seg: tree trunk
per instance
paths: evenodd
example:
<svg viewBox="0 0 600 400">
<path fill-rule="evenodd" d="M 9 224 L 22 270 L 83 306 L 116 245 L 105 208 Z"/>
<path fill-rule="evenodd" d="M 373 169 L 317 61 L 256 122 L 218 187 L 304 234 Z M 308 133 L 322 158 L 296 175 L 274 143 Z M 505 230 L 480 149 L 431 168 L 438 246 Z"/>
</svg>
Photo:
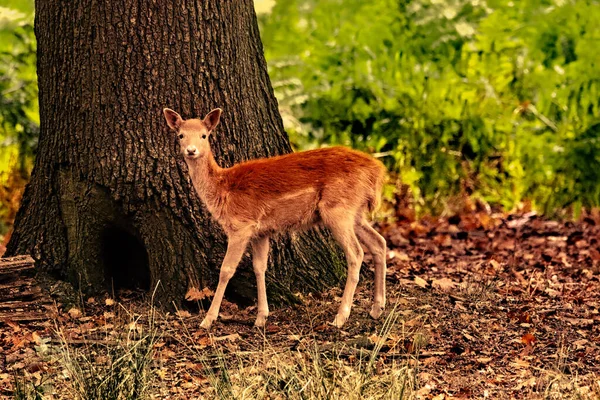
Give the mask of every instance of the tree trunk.
<svg viewBox="0 0 600 400">
<path fill-rule="evenodd" d="M 267 72 L 252 0 L 183 2 L 128 0 L 119 2 L 83 0 L 75 3 L 37 0 L 35 29 L 38 42 L 38 67 L 41 125 L 38 155 L 6 255 L 31 254 L 39 265 L 77 284 L 86 293 L 96 293 L 106 289 L 137 286 L 153 290 L 158 284 L 157 299 L 164 303 L 181 302 L 188 287 L 214 287 L 225 250 L 225 238 L 199 201 L 189 181 L 187 169 L 177 153 L 175 140 L 161 116 L 163 107 L 175 108 L 186 118 L 205 115 L 212 108 L 221 107 L 225 113 L 211 143 L 218 163 L 225 168 L 243 160 L 291 152 L 289 141 L 283 127 Z M 291 301 L 295 291 L 317 291 L 338 283 L 346 266 L 333 242 L 319 231 L 277 239 L 272 248 L 268 285 L 272 303 Z M 255 298 L 255 282 L 247 256 L 227 292 L 232 299 L 247 300 Z"/>
</svg>

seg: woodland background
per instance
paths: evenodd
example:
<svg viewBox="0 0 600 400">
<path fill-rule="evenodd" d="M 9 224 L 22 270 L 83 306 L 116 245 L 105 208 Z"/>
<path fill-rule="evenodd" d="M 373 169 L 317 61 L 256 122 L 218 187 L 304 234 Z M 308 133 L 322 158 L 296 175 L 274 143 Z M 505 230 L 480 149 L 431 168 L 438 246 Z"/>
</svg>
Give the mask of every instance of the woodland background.
<svg viewBox="0 0 600 400">
<path fill-rule="evenodd" d="M 390 185 L 385 196 L 398 199 L 398 190 L 418 214 L 442 214 L 457 197 L 470 197 L 497 210 L 532 208 L 550 215 L 578 216 L 582 209 L 600 205 L 600 57 L 597 50 L 600 39 L 600 8 L 594 0 L 542 0 L 520 1 L 494 0 L 379 0 L 368 2 L 357 0 L 256 1 L 263 43 L 271 78 L 292 143 L 298 151 L 324 145 L 343 144 L 377 154 L 404 186 Z M 39 123 L 37 96 L 33 1 L 3 0 L 0 6 L 0 236 L 9 231 L 35 157 Z"/>
<path fill-rule="evenodd" d="M 132 290 L 86 298 L 67 285 L 51 280 L 52 297 L 77 299 L 52 305 L 52 319 L 22 323 L 8 319 L 0 327 L 0 397 L 27 399 L 237 398 L 344 399 L 453 399 L 457 398 L 600 399 L 600 55 L 600 3 L 595 0 L 255 0 L 269 73 L 287 131 L 296 151 L 340 143 L 372 153 L 387 165 L 391 178 L 385 189 L 386 205 L 375 225 L 388 242 L 388 308 L 384 320 L 369 319 L 372 280 L 368 267 L 356 295 L 351 319 L 342 331 L 329 326 L 342 290 L 338 287 L 301 297 L 301 304 L 273 309 L 264 331 L 251 327 L 256 309 L 225 301 L 219 321 L 210 333 L 198 327 L 203 313 L 183 309 L 173 312 L 153 308 L 147 296 Z M 0 256 L 35 159 L 39 130 L 33 0 L 0 0 Z M 212 296 L 207 288 L 198 297 Z M 0 302 L 8 310 L 14 305 Z"/>
</svg>

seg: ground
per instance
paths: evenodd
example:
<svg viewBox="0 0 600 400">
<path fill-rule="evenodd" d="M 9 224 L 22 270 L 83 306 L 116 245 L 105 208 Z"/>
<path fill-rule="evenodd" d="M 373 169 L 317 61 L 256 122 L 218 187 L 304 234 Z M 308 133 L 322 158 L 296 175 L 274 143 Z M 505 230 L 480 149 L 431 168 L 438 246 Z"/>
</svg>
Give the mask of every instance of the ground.
<svg viewBox="0 0 600 400">
<path fill-rule="evenodd" d="M 446 219 L 431 219 L 378 226 L 388 241 L 388 307 L 382 319 L 374 322 L 368 315 L 372 294 L 372 272 L 366 267 L 349 321 L 340 331 L 328 324 L 334 317 L 342 288 L 303 298 L 303 304 L 273 311 L 264 330 L 252 327 L 256 307 L 240 308 L 225 301 L 220 318 L 209 334 L 199 328 L 203 313 L 186 311 L 166 313 L 147 306 L 151 302 L 135 293 L 123 293 L 116 298 L 83 299 L 78 306 L 57 305 L 57 317 L 45 322 L 22 324 L 8 321 L 0 325 L 0 395 L 43 393 L 44 398 L 101 398 L 105 395 L 89 393 L 111 382 L 132 382 L 128 390 L 155 398 L 304 398 L 415 398 L 432 399 L 469 398 L 511 399 L 526 398 L 600 398 L 600 217 L 588 214 L 577 222 L 555 222 L 532 214 L 508 215 L 472 212 Z"/>
</svg>

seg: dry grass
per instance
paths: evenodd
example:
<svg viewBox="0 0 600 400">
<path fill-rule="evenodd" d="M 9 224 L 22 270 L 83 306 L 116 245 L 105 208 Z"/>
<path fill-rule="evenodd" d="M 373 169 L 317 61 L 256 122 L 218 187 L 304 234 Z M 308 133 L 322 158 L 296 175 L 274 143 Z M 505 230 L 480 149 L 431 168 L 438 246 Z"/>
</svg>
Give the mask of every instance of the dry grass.
<svg viewBox="0 0 600 400">
<path fill-rule="evenodd" d="M 63 372 L 68 378 L 67 388 L 71 399 L 86 400 L 107 399 L 124 400 L 143 399 L 149 397 L 149 391 L 153 376 L 153 365 L 154 346 L 160 339 L 161 335 L 155 324 L 155 313 L 154 308 L 150 307 L 147 324 L 140 323 L 140 317 L 133 317 L 128 324 L 108 333 L 103 341 L 86 343 L 83 347 L 71 344 L 62 331 L 58 331 L 60 361 L 64 368 Z"/>
<path fill-rule="evenodd" d="M 230 340 L 212 336 L 204 337 L 209 345 L 199 346 L 197 328 L 184 319 L 158 313 L 152 306 L 140 308 L 135 312 L 120 306 L 121 311 L 110 324 L 89 329 L 81 336 L 72 340 L 73 327 L 56 326 L 54 341 L 44 341 L 44 347 L 36 349 L 50 367 L 43 376 L 44 383 L 27 372 L 14 382 L 14 399 L 106 399 L 187 398 L 194 397 L 224 399 L 415 399 L 420 348 L 427 343 L 422 334 L 414 334 L 405 329 L 396 310 L 392 311 L 367 347 L 355 346 L 344 341 L 324 343 L 313 333 L 298 335 L 298 345 L 293 348 L 283 348 L 278 344 L 271 343 L 265 331 L 255 330 L 256 337 L 263 339 L 252 343 L 243 343 L 243 339 L 234 334 Z M 185 396 L 171 394 L 173 381 L 165 377 L 164 370 L 174 373 L 177 368 L 186 370 L 196 384 L 187 388 Z M 414 344 L 412 356 L 387 359 L 380 349 L 389 347 L 390 340 L 397 341 L 411 340 Z M 159 351 L 167 340 L 180 350 L 179 358 L 164 362 Z M 92 321 L 92 316 L 80 316 L 79 320 Z M 234 340 L 243 350 L 231 346 Z"/>
<path fill-rule="evenodd" d="M 195 355 L 203 367 L 201 371 L 211 385 L 204 394 L 212 398 L 225 399 L 302 399 L 407 399 L 414 398 L 417 384 L 416 373 L 418 366 L 417 357 L 385 363 L 380 352 L 392 332 L 397 330 L 399 315 L 395 310 L 390 313 L 377 337 L 373 350 L 357 350 L 339 343 L 324 347 L 309 337 L 299 343 L 295 349 L 282 349 L 273 347 L 264 336 L 263 348 L 247 352 L 228 354 L 223 347 L 227 345 L 217 343 L 210 352 L 195 351 Z M 183 345 L 190 347 L 191 335 L 186 334 L 182 336 Z"/>
<path fill-rule="evenodd" d="M 105 319 L 95 319 L 92 310 L 70 320 L 78 323 L 59 323 L 53 340 L 44 338 L 35 349 L 50 367 L 35 376 L 26 372 L 14 380 L 12 397 L 16 399 L 145 399 L 149 398 L 268 399 L 306 400 L 311 399 L 448 399 L 460 394 L 443 386 L 444 381 L 432 375 L 432 361 L 438 354 L 430 350 L 436 341 L 427 327 L 436 322 L 426 315 L 432 314 L 429 307 L 421 315 L 417 306 L 408 311 L 402 302 L 397 302 L 383 323 L 369 337 L 333 334 L 326 341 L 320 327 L 296 333 L 289 327 L 275 335 L 253 329 L 249 335 L 230 333 L 224 336 L 206 335 L 198 329 L 199 316 L 162 314 L 148 305 L 113 306 L 115 317 L 106 321 L 106 311 L 95 310 Z M 530 379 L 522 380 L 518 391 L 499 392 L 488 398 L 516 398 L 511 395 L 519 392 L 518 398 L 537 399 L 600 399 L 600 385 L 597 378 L 582 377 L 570 372 L 567 361 L 575 350 L 566 340 L 556 349 L 555 362 L 542 368 L 535 367 Z M 476 302 L 487 291 L 472 284 L 468 289 L 456 287 L 454 296 L 476 293 Z M 286 345 L 282 337 L 292 338 L 293 345 Z M 164 351 L 168 349 L 176 352 L 167 358 Z M 235 332 L 235 325 L 227 327 L 226 331 Z M 467 399 L 475 394 L 464 393 Z M 475 363 L 476 356 L 468 356 Z"/>
</svg>

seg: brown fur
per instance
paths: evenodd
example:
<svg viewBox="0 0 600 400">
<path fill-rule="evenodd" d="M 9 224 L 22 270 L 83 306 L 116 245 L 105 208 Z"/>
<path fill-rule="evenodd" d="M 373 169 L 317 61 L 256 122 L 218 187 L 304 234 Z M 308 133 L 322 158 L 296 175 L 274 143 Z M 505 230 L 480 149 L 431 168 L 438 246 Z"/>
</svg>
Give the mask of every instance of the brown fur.
<svg viewBox="0 0 600 400">
<path fill-rule="evenodd" d="M 374 211 L 379 201 L 386 168 L 378 161 L 363 153 L 343 147 L 326 148 L 243 162 L 230 168 L 222 168 L 214 161 L 207 136 L 218 123 L 221 111 L 214 110 L 203 120 L 183 120 L 173 111 L 165 109 L 166 122 L 178 132 L 182 152 L 188 165 L 193 184 L 197 193 L 228 236 L 228 251 L 221 268 L 221 278 L 212 304 L 201 326 L 208 328 L 217 315 L 225 288 L 248 244 L 252 243 L 259 295 L 259 315 L 256 322 L 258 326 L 264 325 L 268 312 L 264 280 L 268 250 L 268 237 L 278 233 L 324 225 L 329 228 L 346 253 L 349 268 L 348 279 L 335 325 L 341 327 L 348 317 L 363 255 L 358 239 L 373 253 L 376 272 L 375 299 L 371 314 L 375 318 L 379 317 L 385 304 L 385 241 L 364 219 L 366 213 Z"/>
<path fill-rule="evenodd" d="M 385 169 L 380 163 L 364 154 L 344 147 L 333 147 L 244 162 L 227 169 L 219 168 L 209 152 L 206 159 L 199 160 L 198 168 L 209 168 L 213 172 L 204 177 L 209 185 L 217 188 L 205 199 L 214 216 L 226 231 L 236 230 L 237 222 L 253 226 L 253 236 L 310 226 L 322 222 L 321 213 L 329 208 L 342 207 L 354 214 L 364 211 L 372 211 L 378 200 Z"/>
</svg>

